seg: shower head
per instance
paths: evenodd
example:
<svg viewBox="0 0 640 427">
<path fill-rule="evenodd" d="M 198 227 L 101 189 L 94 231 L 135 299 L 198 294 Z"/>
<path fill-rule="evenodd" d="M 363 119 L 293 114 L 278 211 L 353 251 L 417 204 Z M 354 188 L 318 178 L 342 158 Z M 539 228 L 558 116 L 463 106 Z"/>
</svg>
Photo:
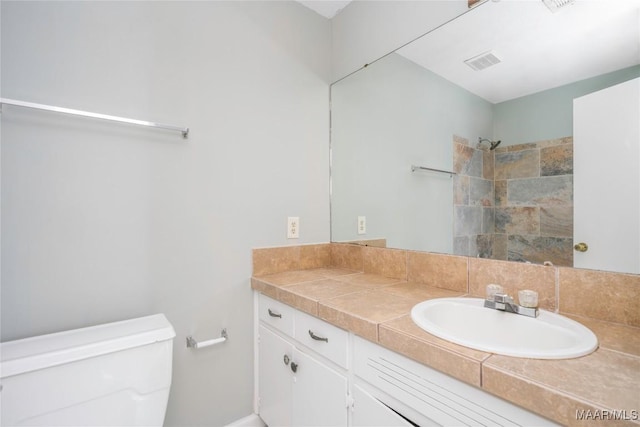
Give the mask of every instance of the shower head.
<svg viewBox="0 0 640 427">
<path fill-rule="evenodd" d="M 484 149 L 483 145 L 484 143 L 488 143 L 489 145 L 488 149 L 490 150 L 494 150 L 501 142 L 500 140 L 494 141 L 492 141 L 488 139 L 479 137 L 478 140 L 477 148 L 480 149 Z"/>
</svg>

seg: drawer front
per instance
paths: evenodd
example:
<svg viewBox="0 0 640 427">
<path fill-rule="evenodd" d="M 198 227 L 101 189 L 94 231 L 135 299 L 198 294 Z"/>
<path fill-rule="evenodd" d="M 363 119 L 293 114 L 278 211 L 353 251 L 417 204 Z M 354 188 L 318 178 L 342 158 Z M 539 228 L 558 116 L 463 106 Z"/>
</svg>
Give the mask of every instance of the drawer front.
<svg viewBox="0 0 640 427">
<path fill-rule="evenodd" d="M 294 308 L 278 301 L 272 299 L 260 293 L 259 300 L 259 319 L 264 323 L 270 325 L 284 333 L 292 337 L 293 337 L 294 326 Z"/>
<path fill-rule="evenodd" d="M 347 364 L 348 332 L 344 330 L 331 325 L 324 321 L 296 310 L 295 315 L 295 339 L 314 351 L 332 361 L 342 367 L 347 368 Z"/>
</svg>

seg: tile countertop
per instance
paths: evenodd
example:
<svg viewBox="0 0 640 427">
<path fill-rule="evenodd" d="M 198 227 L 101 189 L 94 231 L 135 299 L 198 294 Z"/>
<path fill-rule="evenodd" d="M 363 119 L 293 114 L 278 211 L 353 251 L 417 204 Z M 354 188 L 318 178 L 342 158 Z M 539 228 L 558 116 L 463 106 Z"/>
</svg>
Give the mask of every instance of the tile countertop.
<svg viewBox="0 0 640 427">
<path fill-rule="evenodd" d="M 590 355 L 574 359 L 548 360 L 517 358 L 491 354 L 454 344 L 436 337 L 422 330 L 410 319 L 410 310 L 417 303 L 431 298 L 460 296 L 464 293 L 338 268 L 319 268 L 284 272 L 254 277 L 251 281 L 253 289 L 413 359 L 564 425 L 640 425 L 640 328 L 631 327 L 582 317 L 570 316 L 591 329 L 599 338 L 599 349 Z M 582 414 L 585 419 L 578 422 L 578 414 Z"/>
</svg>

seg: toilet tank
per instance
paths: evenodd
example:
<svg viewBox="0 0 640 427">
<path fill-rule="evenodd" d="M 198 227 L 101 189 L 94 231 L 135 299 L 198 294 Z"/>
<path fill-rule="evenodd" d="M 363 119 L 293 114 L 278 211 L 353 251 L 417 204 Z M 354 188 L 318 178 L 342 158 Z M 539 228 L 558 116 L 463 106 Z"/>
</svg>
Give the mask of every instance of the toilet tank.
<svg viewBox="0 0 640 427">
<path fill-rule="evenodd" d="M 159 426 L 163 424 L 171 384 L 172 364 L 172 342 L 175 332 L 163 313 L 139 318 L 7 342 L 0 343 L 0 426 Z"/>
</svg>

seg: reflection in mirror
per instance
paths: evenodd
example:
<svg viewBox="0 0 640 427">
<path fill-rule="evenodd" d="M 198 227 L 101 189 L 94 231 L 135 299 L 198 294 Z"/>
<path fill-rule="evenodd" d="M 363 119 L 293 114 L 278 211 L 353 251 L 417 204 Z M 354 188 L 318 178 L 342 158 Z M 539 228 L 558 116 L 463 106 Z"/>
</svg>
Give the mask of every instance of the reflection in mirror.
<svg viewBox="0 0 640 427">
<path fill-rule="evenodd" d="M 347 241 L 398 248 L 539 263 L 549 261 L 556 265 L 574 266 L 574 158 L 573 99 L 640 76 L 640 31 L 638 24 L 640 4 L 637 0 L 578 1 L 552 14 L 541 1 L 519 1 L 484 2 L 471 11 L 350 76 L 332 85 L 332 185 L 331 208 L 332 241 Z M 477 72 L 463 61 L 485 55 L 475 66 L 496 63 Z"/>
</svg>

